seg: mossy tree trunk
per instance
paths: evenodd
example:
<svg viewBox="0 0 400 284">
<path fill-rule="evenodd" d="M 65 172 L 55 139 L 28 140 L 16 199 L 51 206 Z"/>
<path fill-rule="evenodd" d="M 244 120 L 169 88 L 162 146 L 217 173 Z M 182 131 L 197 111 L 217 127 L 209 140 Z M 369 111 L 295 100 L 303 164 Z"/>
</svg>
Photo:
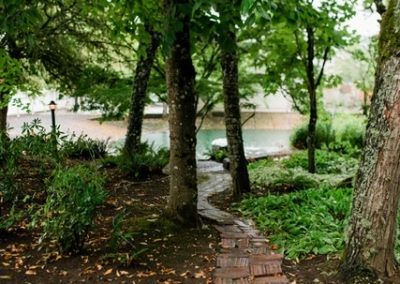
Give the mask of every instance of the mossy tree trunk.
<svg viewBox="0 0 400 284">
<path fill-rule="evenodd" d="M 357 177 L 353 199 L 353 203 L 344 258 L 340 271 L 346 278 L 360 275 L 366 271 L 380 277 L 392 277 L 399 272 L 394 252 L 396 240 L 397 216 L 400 193 L 400 61 L 400 0 L 391 0 L 382 20 L 379 44 L 379 60 L 366 135 L 366 143 Z"/>
<path fill-rule="evenodd" d="M 160 35 L 149 25 L 145 23 L 145 30 L 150 36 L 150 43 L 140 42 L 139 50 L 144 49 L 146 50 L 145 54 L 139 56 L 138 62 L 136 67 L 133 85 L 128 127 L 126 137 L 124 148 L 125 152 L 128 156 L 133 156 L 140 148 L 144 111 L 147 94 L 147 87 L 157 50 L 160 44 Z"/>
<path fill-rule="evenodd" d="M 178 20 L 180 23 L 181 29 L 174 33 L 174 37 L 169 55 L 167 61 L 166 72 L 169 103 L 170 152 L 170 191 L 167 209 L 167 213 L 174 219 L 186 226 L 197 226 L 197 189 L 195 149 L 196 145 L 195 124 L 196 115 L 194 85 L 195 83 L 195 70 L 191 59 L 190 16 L 187 11 L 188 5 L 192 5 L 192 1 L 188 0 L 165 0 L 165 5 L 169 27 L 176 27 Z"/>
<path fill-rule="evenodd" d="M 233 191 L 235 199 L 240 199 L 242 193 L 250 192 L 250 185 L 244 149 L 242 133 L 240 106 L 239 84 L 237 44 L 234 23 L 234 17 L 240 17 L 240 14 L 235 15 L 235 11 L 239 11 L 239 5 L 235 2 L 228 1 L 219 7 L 219 12 L 221 16 L 222 35 L 220 40 L 221 52 L 221 64 L 223 75 L 224 115 L 230 163 L 230 172 L 232 179 Z"/>
</svg>

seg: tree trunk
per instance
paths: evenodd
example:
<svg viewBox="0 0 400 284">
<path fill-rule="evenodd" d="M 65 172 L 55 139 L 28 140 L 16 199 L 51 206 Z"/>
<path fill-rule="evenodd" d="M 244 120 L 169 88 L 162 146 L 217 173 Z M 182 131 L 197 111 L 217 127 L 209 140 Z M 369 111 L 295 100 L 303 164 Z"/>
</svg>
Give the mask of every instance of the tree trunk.
<svg viewBox="0 0 400 284">
<path fill-rule="evenodd" d="M 307 28 L 307 69 L 306 71 L 307 75 L 308 91 L 309 95 L 310 111 L 310 115 L 308 129 L 307 145 L 308 149 L 308 170 L 311 174 L 316 172 L 315 159 L 316 141 L 316 137 L 317 113 L 317 101 L 316 86 L 314 70 L 314 56 L 315 58 L 314 49 L 314 32 L 312 28 Z"/>
<path fill-rule="evenodd" d="M 236 36 L 234 31 L 229 30 L 229 25 L 225 25 L 226 29 L 223 34 L 229 39 L 222 44 L 221 45 L 221 64 L 223 75 L 223 87 L 226 134 L 227 138 L 230 163 L 230 171 L 232 179 L 234 197 L 238 200 L 244 192 L 245 193 L 250 192 L 250 185 L 247 167 L 247 162 L 245 156 L 243 143 L 241 123 L 239 88 L 238 83 L 238 61 L 236 40 Z"/>
<path fill-rule="evenodd" d="M 363 92 L 363 107 L 362 105 L 363 115 L 365 115 L 367 118 L 368 114 L 368 107 L 369 109 L 368 102 L 368 93 L 365 89 Z"/>
<path fill-rule="evenodd" d="M 7 122 L 8 106 L 6 101 L 5 103 L 5 95 L 4 93 L 0 93 L 0 134 L 7 134 Z M 4 106 L 1 105 L 5 104 L 4 105 Z"/>
<path fill-rule="evenodd" d="M 398 273 L 398 269 L 394 253 L 396 239 L 397 215 L 400 192 L 400 59 L 400 32 L 398 28 L 400 24 L 400 0 L 391 0 L 382 20 L 379 49 L 380 55 L 374 92 L 372 100 L 366 135 L 366 141 L 354 191 L 353 203 L 344 260 L 341 267 L 341 274 L 346 277 L 359 275 L 366 271 L 380 277 L 391 277 Z"/>
<path fill-rule="evenodd" d="M 168 214 L 174 219 L 186 226 L 197 226 L 197 190 L 195 149 L 196 145 L 195 126 L 196 113 L 194 88 L 195 80 L 195 70 L 191 59 L 190 22 L 190 14 L 182 8 L 193 3 L 189 0 L 165 0 L 167 15 L 167 20 L 171 22 L 178 21 L 182 24 L 182 29 L 176 32 L 167 61 L 166 72 L 169 103 L 170 147 L 170 194 L 167 207 Z"/>
<path fill-rule="evenodd" d="M 140 56 L 137 64 L 134 78 L 128 127 L 124 149 L 126 154 L 130 157 L 140 150 L 141 137 L 145 103 L 146 99 L 148 82 L 149 80 L 151 71 L 158 47 L 160 43 L 160 37 L 158 33 L 154 31 L 152 27 L 146 24 L 145 26 L 146 32 L 150 34 L 151 39 L 150 43 L 140 42 L 139 51 L 143 46 L 146 46 L 146 54 Z"/>
</svg>

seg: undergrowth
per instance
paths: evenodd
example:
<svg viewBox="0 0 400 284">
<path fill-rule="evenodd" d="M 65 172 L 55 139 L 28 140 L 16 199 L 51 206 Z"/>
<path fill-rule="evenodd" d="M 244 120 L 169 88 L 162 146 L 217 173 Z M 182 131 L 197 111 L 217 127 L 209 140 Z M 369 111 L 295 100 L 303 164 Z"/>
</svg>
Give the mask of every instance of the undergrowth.
<svg viewBox="0 0 400 284">
<path fill-rule="evenodd" d="M 352 190 L 348 188 L 339 188 L 321 187 L 280 195 L 269 195 L 261 198 L 251 197 L 241 202 L 237 208 L 243 215 L 253 218 L 260 229 L 266 231 L 272 243 L 276 245 L 279 251 L 283 253 L 290 259 L 299 259 L 311 255 L 336 253 L 342 250 L 344 246 L 344 230 L 349 213 L 352 193 Z"/>
</svg>

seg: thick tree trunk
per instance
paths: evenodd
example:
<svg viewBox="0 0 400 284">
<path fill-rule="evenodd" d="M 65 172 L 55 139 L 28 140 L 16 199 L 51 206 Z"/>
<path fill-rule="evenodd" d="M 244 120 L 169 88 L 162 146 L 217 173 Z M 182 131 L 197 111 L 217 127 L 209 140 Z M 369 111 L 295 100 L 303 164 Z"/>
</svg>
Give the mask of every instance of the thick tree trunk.
<svg viewBox="0 0 400 284">
<path fill-rule="evenodd" d="M 243 143 L 241 123 L 239 88 L 238 83 L 238 63 L 236 41 L 235 33 L 227 30 L 225 35 L 229 37 L 230 46 L 228 47 L 223 44 L 221 46 L 221 63 L 223 75 L 223 87 L 226 134 L 227 138 L 230 163 L 230 171 L 232 179 L 234 197 L 239 200 L 243 192 L 244 193 L 250 192 L 250 185 L 247 167 L 247 162 L 245 156 Z"/>
<path fill-rule="evenodd" d="M 400 29 L 400 0 L 391 0 L 382 22 L 379 48 L 380 56 L 376 78 L 375 88 L 372 100 L 366 136 L 366 143 L 357 177 L 353 200 L 353 204 L 344 259 L 341 269 L 341 274 L 346 277 L 359 275 L 367 271 L 380 277 L 391 277 L 399 272 L 395 258 L 394 252 L 396 240 L 397 215 L 400 192 L 400 60 Z"/>
<path fill-rule="evenodd" d="M 167 15 L 169 21 L 179 21 L 182 25 L 182 30 L 176 32 L 167 63 L 166 75 L 169 100 L 170 149 L 170 194 L 167 207 L 167 211 L 172 218 L 187 226 L 197 226 L 197 189 L 195 149 L 196 145 L 195 124 L 196 114 L 194 89 L 195 79 L 195 70 L 191 60 L 190 21 L 190 15 L 188 15 L 186 10 L 179 10 L 186 5 L 193 3 L 189 0 L 165 0 Z"/>
<path fill-rule="evenodd" d="M 308 88 L 310 109 L 310 113 L 308 129 L 307 146 L 308 144 L 308 170 L 311 174 L 316 172 L 315 160 L 316 138 L 317 112 L 317 95 L 316 93 L 317 85 L 315 81 L 314 66 L 314 56 L 315 58 L 314 49 L 314 43 L 315 39 L 314 36 L 314 32 L 312 28 L 307 28 L 307 77 Z"/>
<path fill-rule="evenodd" d="M 138 63 L 137 63 L 133 85 L 130 111 L 129 116 L 129 121 L 126 138 L 124 149 L 126 154 L 129 156 L 133 156 L 136 152 L 140 150 L 141 137 L 145 103 L 146 99 L 148 82 L 158 47 L 160 43 L 160 38 L 159 34 L 155 32 L 151 26 L 146 25 L 146 32 L 148 32 L 151 38 L 150 43 L 140 42 L 140 50 L 145 44 L 146 48 L 146 54 L 139 57 Z"/>
</svg>

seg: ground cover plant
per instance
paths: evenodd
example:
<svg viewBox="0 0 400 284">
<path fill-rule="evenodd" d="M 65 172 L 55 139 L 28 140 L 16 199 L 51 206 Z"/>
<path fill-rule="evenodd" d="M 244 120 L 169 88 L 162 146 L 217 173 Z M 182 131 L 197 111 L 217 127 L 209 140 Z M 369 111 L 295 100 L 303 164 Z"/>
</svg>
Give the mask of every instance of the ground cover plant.
<svg viewBox="0 0 400 284">
<path fill-rule="evenodd" d="M 353 156 L 354 152 L 347 154 L 340 153 L 326 148 L 316 151 L 316 157 L 317 173 L 311 174 L 307 172 L 307 151 L 295 151 L 290 156 L 277 159 L 268 159 L 249 164 L 249 171 L 254 194 L 245 199 L 235 207 L 240 213 L 255 220 L 258 227 L 266 232 L 273 244 L 290 259 L 303 259 L 311 256 L 340 253 L 344 247 L 344 231 L 349 213 L 352 194 L 352 182 L 358 166 L 358 158 Z"/>
</svg>

